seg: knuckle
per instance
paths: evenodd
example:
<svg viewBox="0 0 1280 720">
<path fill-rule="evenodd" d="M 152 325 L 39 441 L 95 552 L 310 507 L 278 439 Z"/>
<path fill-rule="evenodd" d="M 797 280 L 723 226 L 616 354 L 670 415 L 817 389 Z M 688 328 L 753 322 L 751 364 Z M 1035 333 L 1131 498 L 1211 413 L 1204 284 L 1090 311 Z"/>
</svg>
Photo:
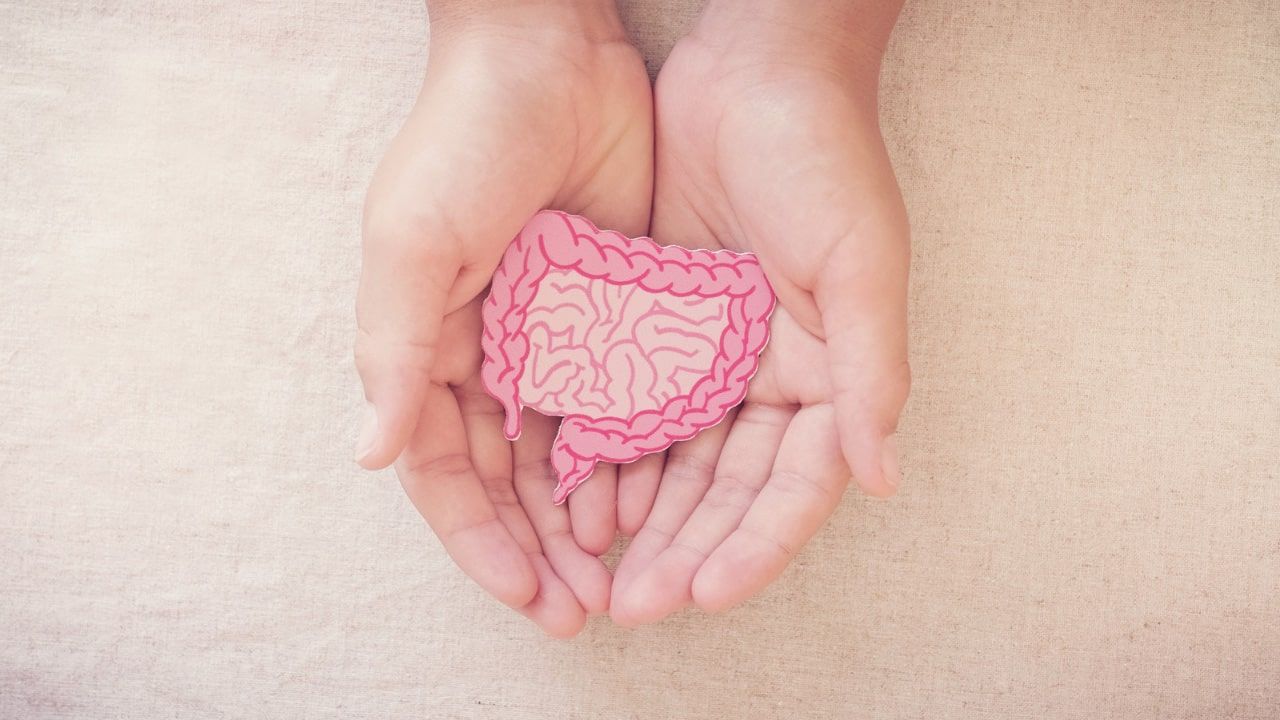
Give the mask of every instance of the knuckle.
<svg viewBox="0 0 1280 720">
<path fill-rule="evenodd" d="M 904 358 L 875 371 L 868 371 L 867 366 L 855 363 L 843 364 L 833 362 L 835 373 L 834 394 L 837 402 L 853 408 L 858 416 L 885 426 L 880 429 L 892 431 L 909 395 L 913 380 L 912 370 L 908 360 Z"/>
<path fill-rule="evenodd" d="M 489 418 L 498 418 L 500 423 L 505 416 L 505 409 L 496 399 L 481 388 L 471 383 L 465 383 L 454 386 L 454 392 L 458 402 L 461 413 L 465 416 L 471 416 Z"/>
<path fill-rule="evenodd" d="M 699 561 L 703 561 L 707 559 L 709 552 L 687 541 L 678 538 L 673 540 L 668 547 L 671 550 L 681 552 Z"/>
<path fill-rule="evenodd" d="M 510 477 L 499 475 L 487 475 L 480 478 L 482 487 L 492 503 L 496 506 L 505 506 L 512 507 L 520 505 L 519 500 Z"/>
<path fill-rule="evenodd" d="M 435 351 L 438 343 L 434 335 L 423 334 L 419 337 L 395 334 L 387 330 L 376 332 L 358 321 L 356 336 L 353 349 L 354 361 L 357 371 L 364 377 L 385 367 L 404 367 L 417 373 L 430 371 L 430 362 L 435 356 Z"/>
<path fill-rule="evenodd" d="M 638 541 L 646 536 L 656 536 L 656 539 L 665 543 L 671 543 L 675 537 L 675 530 L 669 528 L 659 527 L 655 522 L 646 522 L 637 533 L 636 538 Z"/>
<path fill-rule="evenodd" d="M 714 463 L 705 460 L 691 453 L 673 453 L 668 455 L 667 461 L 664 470 L 664 481 L 671 480 L 683 483 L 689 483 L 710 484 L 715 468 Z"/>
<path fill-rule="evenodd" d="M 548 459 L 544 458 L 532 458 L 523 460 L 515 464 L 513 468 L 515 477 L 520 481 L 542 484 L 555 484 L 558 480 L 558 475 Z"/>
<path fill-rule="evenodd" d="M 558 543 L 575 542 L 572 531 L 569 527 L 561 526 L 556 526 L 538 533 L 539 541 L 543 545 L 544 549 L 548 548 L 555 549 Z"/>
<path fill-rule="evenodd" d="M 441 541 L 447 545 L 451 545 L 466 535 L 490 528 L 501 526 L 501 520 L 495 516 L 491 516 L 445 529 L 440 534 Z"/>
<path fill-rule="evenodd" d="M 461 481 L 466 479 L 472 475 L 474 471 L 469 457 L 460 453 L 450 453 L 445 455 L 422 459 L 409 458 L 405 465 L 405 472 L 407 476 L 415 480 L 427 481 L 441 484 Z"/>
<path fill-rule="evenodd" d="M 775 470 L 772 474 L 769 481 L 770 486 L 780 492 L 797 498 L 805 505 L 835 506 L 839 501 L 841 493 L 837 488 L 831 487 L 806 473 L 781 470 Z"/>
<path fill-rule="evenodd" d="M 748 507 L 760 489 L 754 484 L 746 481 L 735 475 L 717 475 L 713 481 L 702 502 L 713 509 L 743 509 Z"/>
<path fill-rule="evenodd" d="M 787 559 L 794 558 L 798 552 L 798 548 L 772 535 L 749 528 L 742 528 L 738 530 L 752 539 L 757 546 L 763 548 L 768 552 L 777 554 Z"/>
</svg>

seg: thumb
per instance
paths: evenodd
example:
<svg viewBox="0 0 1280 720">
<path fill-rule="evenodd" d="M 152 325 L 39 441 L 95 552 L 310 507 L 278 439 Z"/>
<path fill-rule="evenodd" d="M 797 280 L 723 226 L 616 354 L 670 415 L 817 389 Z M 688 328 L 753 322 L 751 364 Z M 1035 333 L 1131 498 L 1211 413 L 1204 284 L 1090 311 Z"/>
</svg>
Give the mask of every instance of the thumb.
<svg viewBox="0 0 1280 720">
<path fill-rule="evenodd" d="M 450 291 L 461 265 L 458 251 L 442 241 L 427 222 L 421 227 L 386 225 L 366 219 L 362 268 L 357 300 L 357 333 L 354 359 L 364 387 L 366 410 L 356 449 L 357 463 L 370 470 L 388 466 L 399 456 L 415 429 L 426 396 L 431 370 L 436 358 L 437 342 Z"/>
<path fill-rule="evenodd" d="M 451 108 L 457 93 L 436 90 L 420 100 L 404 129 L 392 143 L 371 184 L 365 207 L 362 268 L 357 300 L 356 364 L 368 403 L 356 450 L 357 463 L 370 470 L 386 467 L 399 456 L 413 434 L 431 382 L 447 380 L 438 360 L 451 349 L 436 347 L 444 316 L 469 302 L 484 289 L 505 248 L 546 199 L 537 192 L 548 185 L 544 169 L 529 162 L 513 163 L 499 177 L 492 159 L 518 155 L 508 147 L 513 134 Z M 490 121 L 497 113 L 484 111 L 477 113 Z"/>
<path fill-rule="evenodd" d="M 907 351 L 907 290 L 909 244 L 905 213 L 896 213 L 884 222 L 860 223 L 856 236 L 846 238 L 834 249 L 814 291 L 827 341 L 837 428 L 843 454 L 857 485 L 870 496 L 887 497 L 895 493 L 900 479 L 895 434 L 899 417 L 908 396 L 911 382 Z"/>
</svg>

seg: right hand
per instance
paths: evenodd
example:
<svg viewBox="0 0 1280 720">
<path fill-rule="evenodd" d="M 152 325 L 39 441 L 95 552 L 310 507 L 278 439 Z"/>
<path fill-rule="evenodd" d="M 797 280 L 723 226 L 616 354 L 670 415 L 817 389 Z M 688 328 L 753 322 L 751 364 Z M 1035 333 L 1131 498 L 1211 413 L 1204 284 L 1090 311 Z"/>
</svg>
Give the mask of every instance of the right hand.
<svg viewBox="0 0 1280 720">
<path fill-rule="evenodd" d="M 554 419 L 527 412 L 522 438 L 509 443 L 502 434 L 502 410 L 480 385 L 480 303 L 501 255 L 527 219 L 545 207 L 586 215 L 602 226 L 639 236 L 648 229 L 652 184 L 652 104 L 650 81 L 638 52 L 629 44 L 612 4 L 556 0 L 534 5 L 488 0 L 431 2 L 432 36 L 427 72 L 418 100 L 384 157 L 369 188 L 364 214 L 363 263 L 357 301 L 356 361 L 368 404 L 356 458 L 364 468 L 377 469 L 393 463 L 407 494 L 462 570 L 498 599 L 533 619 L 550 634 L 570 637 L 582 628 L 586 615 L 607 610 L 611 578 L 598 556 L 609 548 L 616 531 L 616 467 L 601 466 L 565 507 L 550 503 L 556 477 L 549 464 L 549 447 L 557 429 Z"/>
<path fill-rule="evenodd" d="M 907 296 L 910 249 L 906 211 L 878 125 L 878 81 L 881 55 L 899 8 L 890 0 L 711 0 L 693 32 L 676 45 L 657 80 L 657 172 L 653 224 L 654 237 L 695 247 L 755 252 L 779 299 L 767 344 L 742 406 L 721 424 L 669 449 L 665 461 L 638 462 L 624 470 L 618 511 L 623 532 L 636 534 L 616 570 L 611 615 L 623 625 L 655 622 L 687 604 L 718 612 L 745 600 L 772 582 L 832 514 L 851 480 L 872 496 L 892 496 L 901 478 L 894 435 L 910 386 L 907 344 Z"/>
</svg>

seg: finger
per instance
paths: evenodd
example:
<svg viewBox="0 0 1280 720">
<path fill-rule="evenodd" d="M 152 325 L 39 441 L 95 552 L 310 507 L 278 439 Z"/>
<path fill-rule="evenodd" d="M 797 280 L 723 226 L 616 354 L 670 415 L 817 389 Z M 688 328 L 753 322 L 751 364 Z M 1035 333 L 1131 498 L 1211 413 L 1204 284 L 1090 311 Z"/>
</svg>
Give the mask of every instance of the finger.
<svg viewBox="0 0 1280 720">
<path fill-rule="evenodd" d="M 665 453 L 656 453 L 619 467 L 618 476 L 617 522 L 619 532 L 630 537 L 636 535 L 651 511 L 658 489 L 665 460 Z"/>
<path fill-rule="evenodd" d="M 536 534 L 515 492 L 512 476 L 512 447 L 502 434 L 503 410 L 500 404 L 481 389 L 478 380 L 465 383 L 455 390 L 463 426 L 467 437 L 470 459 L 481 484 L 500 518 L 526 554 L 540 554 L 541 550 Z"/>
<path fill-rule="evenodd" d="M 716 426 L 706 429 L 690 440 L 675 444 L 668 450 L 662 478 L 652 511 L 626 551 L 616 570 L 610 616 L 625 627 L 644 623 L 650 615 L 647 606 L 650 598 L 632 594 L 628 587 L 670 543 L 705 493 L 712 481 L 714 470 L 734 418 L 732 414 Z"/>
<path fill-rule="evenodd" d="M 907 342 L 907 281 L 909 250 L 905 217 L 893 215 L 862 225 L 867 229 L 835 247 L 814 291 L 827 341 L 837 425 L 843 454 L 857 484 L 868 494 L 884 498 L 896 492 L 900 479 L 896 443 L 893 437 L 910 388 Z"/>
<path fill-rule="evenodd" d="M 407 263 L 383 240 L 367 239 L 357 302 L 358 331 L 355 346 L 355 360 L 364 388 L 366 411 L 356 450 L 357 463 L 370 470 L 385 467 L 398 457 L 416 427 L 428 389 L 447 293 L 457 272 L 458 260 L 441 252 L 435 260 Z"/>
<path fill-rule="evenodd" d="M 506 123 L 517 122 L 487 108 L 504 106 L 505 97 L 486 97 L 487 85 L 471 86 L 442 72 L 430 72 L 422 94 L 405 125 L 390 146 L 371 183 L 364 211 L 361 276 L 357 299 L 356 362 L 369 406 L 356 450 L 358 463 L 371 469 L 387 466 L 399 455 L 417 423 L 437 354 L 441 317 L 477 296 L 488 282 L 505 248 L 527 220 L 548 202 L 562 169 L 545 162 L 545 148 L 537 149 Z M 470 98 L 472 102 L 458 103 L 457 98 Z"/>
<path fill-rule="evenodd" d="M 557 477 L 550 463 L 550 450 L 557 428 L 555 420 L 529 410 L 523 414 L 521 436 L 513 443 L 514 481 L 516 492 L 538 537 L 544 553 L 556 573 L 569 587 L 587 612 L 593 614 L 605 612 L 608 607 L 612 578 L 607 568 L 600 559 L 579 547 L 573 537 L 568 507 L 552 503 L 552 494 L 557 484 Z"/>
<path fill-rule="evenodd" d="M 538 580 L 538 592 L 530 602 L 519 609 L 520 613 L 532 620 L 548 634 L 557 638 L 566 639 L 577 635 L 585 625 L 587 614 L 572 591 L 553 569 L 545 556 L 537 553 L 531 560 Z"/>
<path fill-rule="evenodd" d="M 427 387 L 422 411 L 436 420 L 429 429 L 422 423 L 396 464 L 397 473 L 408 496 L 420 513 L 440 538 L 446 550 L 463 571 L 503 603 L 515 608 L 523 607 L 531 601 L 539 586 L 527 555 L 500 518 L 471 463 L 459 408 L 452 392 L 446 387 L 433 384 Z"/>
<path fill-rule="evenodd" d="M 829 404 L 800 409 L 787 427 L 769 478 L 734 531 L 710 555 L 695 576 L 692 587 L 693 599 L 699 607 L 710 612 L 725 610 L 748 598 L 772 582 L 837 507 L 848 481 L 848 470 L 842 460 L 837 436 L 833 429 L 834 411 Z"/>
<path fill-rule="evenodd" d="M 692 602 L 692 586 L 695 575 L 709 556 L 738 526 L 768 478 L 784 434 L 796 410 L 790 407 L 749 403 L 740 410 L 730 430 L 715 468 L 714 478 L 706 493 L 672 541 L 627 587 L 627 594 L 638 608 L 631 619 L 641 623 L 656 622 Z"/>
<path fill-rule="evenodd" d="M 483 390 L 478 375 L 473 375 L 455 391 L 468 441 L 472 463 L 500 519 L 529 558 L 538 581 L 538 590 L 533 600 L 518 610 L 554 637 L 570 637 L 580 631 L 585 622 L 585 611 L 567 585 L 556 574 L 545 557 L 535 532 L 515 492 L 512 477 L 512 447 L 503 434 L 503 410 L 500 404 Z"/>
<path fill-rule="evenodd" d="M 618 465 L 610 463 L 601 463 L 596 466 L 587 482 L 580 486 L 568 498 L 569 513 L 574 537 L 578 545 L 587 552 L 598 556 L 606 553 L 612 544 L 617 532 L 617 487 Z"/>
</svg>

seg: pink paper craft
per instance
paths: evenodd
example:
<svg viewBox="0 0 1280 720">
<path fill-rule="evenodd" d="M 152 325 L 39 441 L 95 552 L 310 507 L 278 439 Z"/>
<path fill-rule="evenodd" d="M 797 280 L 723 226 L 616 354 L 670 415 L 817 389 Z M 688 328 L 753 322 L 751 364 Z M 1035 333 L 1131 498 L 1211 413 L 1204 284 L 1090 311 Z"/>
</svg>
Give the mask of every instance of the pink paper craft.
<svg viewBox="0 0 1280 720">
<path fill-rule="evenodd" d="M 530 407 L 546 415 L 563 417 L 550 457 L 560 481 L 552 499 L 559 504 L 588 477 L 598 462 L 629 463 L 719 423 L 743 399 L 769 335 L 768 321 L 776 298 L 754 254 L 660 246 L 647 237 L 631 239 L 617 232 L 598 230 L 587 218 L 546 210 L 533 217 L 512 242 L 493 278 L 490 294 L 483 305 L 483 384 L 505 409 L 504 434 L 513 441 L 521 432 L 521 407 Z"/>
</svg>

